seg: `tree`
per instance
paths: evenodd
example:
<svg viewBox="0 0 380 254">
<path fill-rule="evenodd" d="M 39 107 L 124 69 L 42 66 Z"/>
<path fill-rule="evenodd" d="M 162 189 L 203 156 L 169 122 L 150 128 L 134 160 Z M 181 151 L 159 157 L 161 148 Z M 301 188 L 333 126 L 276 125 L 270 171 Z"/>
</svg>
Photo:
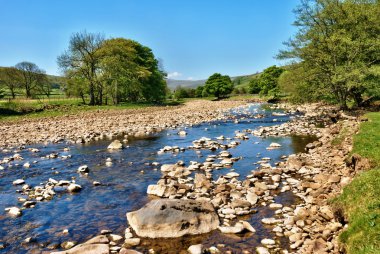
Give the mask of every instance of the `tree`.
<svg viewBox="0 0 380 254">
<path fill-rule="evenodd" d="M 138 64 L 138 57 L 136 48 L 136 44 L 134 41 L 121 38 L 114 39 L 105 40 L 99 51 L 99 55 L 101 56 L 100 62 L 100 66 L 102 73 L 102 79 L 105 83 L 107 88 L 107 92 L 112 98 L 114 104 L 117 104 L 121 101 L 127 98 L 131 101 L 137 101 L 142 95 L 141 81 L 148 78 L 151 73 L 148 69 Z"/>
<path fill-rule="evenodd" d="M 332 94 L 341 108 L 346 109 L 348 100 L 353 99 L 358 105 L 369 86 L 367 78 L 371 73 L 371 68 L 380 64 L 380 1 L 370 0 L 318 0 L 308 1 L 304 0 L 299 7 L 295 10 L 296 16 L 295 26 L 299 27 L 297 35 L 284 44 L 289 48 L 278 53 L 278 59 L 290 59 L 299 63 L 310 75 L 307 80 L 308 84 L 313 84 L 318 89 L 325 90 Z"/>
<path fill-rule="evenodd" d="M 188 98 L 190 97 L 187 89 L 182 87 L 183 86 L 177 86 L 174 92 L 174 97 L 177 99 Z"/>
<path fill-rule="evenodd" d="M 5 68 L 1 70 L 0 83 L 4 85 L 10 93 L 11 96 L 14 100 L 16 96 L 16 92 L 20 87 L 21 82 L 22 78 L 20 71 L 14 67 L 8 67 L 10 68 Z"/>
<path fill-rule="evenodd" d="M 229 76 L 228 75 L 224 75 L 224 76 L 218 73 L 214 73 L 216 74 L 211 75 L 206 82 L 204 88 L 204 90 L 207 94 L 212 95 L 218 98 L 219 99 L 222 97 L 231 93 L 233 89 L 233 85 L 231 80 Z"/>
<path fill-rule="evenodd" d="M 100 59 L 100 67 L 102 75 L 102 80 L 106 82 L 109 94 L 111 94 L 113 99 L 116 104 L 121 100 L 126 100 L 134 102 L 141 100 L 153 102 L 159 102 L 164 101 L 167 89 L 164 77 L 166 75 L 160 66 L 159 62 L 154 56 L 150 48 L 146 47 L 135 41 L 122 38 L 105 40 L 99 51 Z"/>
<path fill-rule="evenodd" d="M 76 97 L 80 97 L 82 100 L 83 104 L 86 104 L 86 94 L 88 94 L 88 86 L 87 81 L 85 78 L 81 77 L 71 76 L 67 81 L 67 85 L 65 89 L 65 92 L 68 97 L 74 96 Z"/>
<path fill-rule="evenodd" d="M 257 94 L 260 93 L 261 89 L 261 87 L 258 76 L 255 76 L 249 83 L 249 93 L 253 94 Z"/>
<path fill-rule="evenodd" d="M 29 62 L 24 61 L 17 64 L 16 64 L 15 68 L 19 71 L 21 76 L 20 85 L 24 88 L 26 97 L 31 98 L 33 94 L 37 89 L 40 86 L 45 82 L 47 77 L 44 70 L 40 69 L 36 64 Z"/>
<path fill-rule="evenodd" d="M 202 97 L 202 93 L 204 89 L 204 86 L 199 86 L 195 89 L 194 96 L 198 98 Z"/>
<path fill-rule="evenodd" d="M 137 53 L 138 59 L 137 63 L 141 66 L 147 69 L 150 73 L 148 78 L 142 80 L 142 94 L 145 100 L 152 102 L 161 102 L 165 100 L 167 89 L 167 85 L 165 80 L 166 74 L 161 64 L 158 59 L 156 59 L 152 51 L 149 47 L 144 46 L 137 42 L 133 40 Z"/>
<path fill-rule="evenodd" d="M 100 34 L 95 34 L 84 32 L 73 33 L 69 43 L 69 48 L 63 54 L 58 57 L 57 61 L 59 66 L 65 73 L 68 78 L 81 78 L 85 79 L 88 86 L 88 90 L 90 97 L 89 105 L 102 104 L 103 96 L 103 87 L 100 81 L 99 75 L 100 55 L 98 52 L 104 41 L 104 37 Z"/>
<path fill-rule="evenodd" d="M 261 88 L 260 94 L 267 95 L 276 95 L 278 90 L 278 79 L 283 72 L 285 70 L 274 65 L 265 69 L 261 75 L 259 77 L 259 81 Z"/>
<path fill-rule="evenodd" d="M 262 95 L 270 95 L 276 97 L 277 97 L 278 91 L 278 80 L 281 74 L 283 73 L 284 69 L 281 68 L 274 65 L 265 69 L 260 75 L 254 77 L 250 82 L 249 87 L 250 93 L 259 93 Z"/>
</svg>

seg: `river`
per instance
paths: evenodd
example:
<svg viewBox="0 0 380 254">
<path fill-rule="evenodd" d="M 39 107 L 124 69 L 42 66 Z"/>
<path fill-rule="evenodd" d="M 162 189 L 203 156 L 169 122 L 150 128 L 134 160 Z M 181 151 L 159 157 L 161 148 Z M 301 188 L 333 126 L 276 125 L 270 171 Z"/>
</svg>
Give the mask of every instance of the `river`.
<svg viewBox="0 0 380 254">
<path fill-rule="evenodd" d="M 176 135 L 180 128 L 166 130 L 146 138 L 129 140 L 128 148 L 118 151 L 108 151 L 107 147 L 111 140 L 103 140 L 85 144 L 66 144 L 34 145 L 30 147 L 37 148 L 41 151 L 34 154 L 26 148 L 18 152 L 25 160 L 11 162 L 12 167 L 4 164 L 5 169 L 0 171 L 0 212 L 0 242 L 7 246 L 0 253 L 36 253 L 68 240 L 82 242 L 98 234 L 104 229 L 111 229 L 114 233 L 122 235 L 127 225 L 126 212 L 138 209 L 150 200 L 146 193 L 147 185 L 156 183 L 160 179 L 161 173 L 159 167 L 151 166 L 152 161 L 162 164 L 174 163 L 181 159 L 187 164 L 191 161 L 203 162 L 207 155 L 220 153 L 219 151 L 202 150 L 198 152 L 189 149 L 184 152 L 158 154 L 159 149 L 168 146 L 190 147 L 193 141 L 202 137 L 214 138 L 218 136 L 234 137 L 235 131 L 273 125 L 290 120 L 296 114 L 288 114 L 284 116 L 272 116 L 273 110 L 262 104 L 249 104 L 251 105 L 230 111 L 234 118 L 226 121 L 216 121 L 186 128 L 187 136 Z M 271 237 L 273 233 L 260 222 L 262 218 L 273 216 L 273 211 L 266 207 L 257 206 L 257 213 L 244 218 L 258 231 L 254 234 L 247 234 L 232 236 L 226 236 L 217 231 L 205 235 L 162 241 L 143 239 L 142 243 L 137 249 L 144 252 L 152 248 L 158 253 L 178 253 L 181 249 L 185 250 L 192 244 L 202 243 L 206 246 L 225 244 L 224 250 L 233 250 L 238 254 L 244 249 L 252 249 L 259 244 L 261 239 Z M 235 158 L 242 155 L 242 159 L 234 163 L 233 167 L 242 179 L 258 166 L 255 163 L 263 157 L 270 157 L 272 166 L 282 156 L 304 151 L 304 146 L 315 138 L 297 136 L 262 138 L 249 135 L 250 139 L 241 141 L 240 145 L 229 150 Z M 38 202 L 34 208 L 24 209 L 22 217 L 12 218 L 3 210 L 8 207 L 23 205 L 16 199 L 21 196 L 17 191 L 22 187 L 11 185 L 13 181 L 20 178 L 32 186 L 40 185 L 50 178 L 57 180 L 74 180 L 84 188 L 78 193 L 72 194 L 57 190 L 53 200 Z M 284 192 L 275 197 L 276 202 L 286 205 L 293 205 L 297 200 L 290 192 Z M 76 168 L 85 164 L 89 166 L 90 172 L 88 176 L 79 175 Z M 227 173 L 230 168 L 213 171 L 214 178 Z M 281 148 L 273 150 L 265 149 L 273 142 L 281 144 Z M 1 158 L 13 155 L 15 151 L 0 153 Z M 44 157 L 52 153 L 58 153 L 59 157 L 52 159 Z M 28 236 L 35 240 L 30 243 L 23 243 Z M 107 158 L 111 158 L 113 162 L 111 166 L 105 164 Z M 31 168 L 24 168 L 23 164 L 27 161 L 31 163 Z M 101 182 L 101 186 L 94 186 L 93 181 Z M 265 116 L 262 118 L 253 118 L 259 113 Z M 64 159 L 60 157 L 71 154 L 71 158 Z M 69 229 L 69 234 L 62 234 L 64 229 Z M 70 150 L 64 151 L 67 146 Z M 284 239 L 283 245 L 287 244 Z"/>
</svg>

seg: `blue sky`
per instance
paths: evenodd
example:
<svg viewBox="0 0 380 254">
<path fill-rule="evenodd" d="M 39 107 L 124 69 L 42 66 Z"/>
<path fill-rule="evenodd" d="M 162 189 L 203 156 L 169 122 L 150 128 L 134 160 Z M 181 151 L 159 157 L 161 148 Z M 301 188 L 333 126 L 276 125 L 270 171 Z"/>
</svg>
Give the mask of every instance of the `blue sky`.
<svg viewBox="0 0 380 254">
<path fill-rule="evenodd" d="M 153 49 L 154 54 L 163 61 L 163 65 L 171 78 L 180 79 L 203 79 L 216 72 L 232 76 L 254 73 L 274 64 L 282 64 L 273 58 L 279 49 L 283 48 L 282 42 L 287 40 L 296 31 L 292 24 L 294 20 L 293 8 L 300 2 L 296 0 L 123 0 L 118 1 L 82 0 L 0 0 L 0 66 L 12 66 L 24 60 L 33 62 L 51 74 L 60 74 L 56 62 L 57 56 L 67 48 L 71 33 L 84 30 L 103 33 L 107 37 L 123 37 L 133 39 Z"/>
</svg>

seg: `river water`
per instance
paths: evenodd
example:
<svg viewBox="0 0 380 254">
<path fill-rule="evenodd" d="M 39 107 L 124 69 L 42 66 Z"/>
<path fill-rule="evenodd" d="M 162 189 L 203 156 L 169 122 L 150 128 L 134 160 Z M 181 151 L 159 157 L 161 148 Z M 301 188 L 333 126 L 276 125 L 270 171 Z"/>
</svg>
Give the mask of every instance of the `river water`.
<svg viewBox="0 0 380 254">
<path fill-rule="evenodd" d="M 68 240 L 82 242 L 98 234 L 104 229 L 109 229 L 122 236 L 127 224 L 125 213 L 140 208 L 152 198 L 146 195 L 147 185 L 156 183 L 161 175 L 159 168 L 146 164 L 156 162 L 161 164 L 174 163 L 181 159 L 187 164 L 191 161 L 203 162 L 208 154 L 219 153 L 220 151 L 203 150 L 199 153 L 193 150 L 177 153 L 158 154 L 157 151 L 167 145 L 183 147 L 191 146 L 193 141 L 202 137 L 214 138 L 218 136 L 234 137 L 235 131 L 273 125 L 288 121 L 295 115 L 273 116 L 271 110 L 261 104 L 251 104 L 250 106 L 231 111 L 235 119 L 240 119 L 238 124 L 234 119 L 201 124 L 186 129 L 188 135 L 184 137 L 177 135 L 178 129 L 166 130 L 146 138 L 129 140 L 128 148 L 118 151 L 110 151 L 106 149 L 111 140 L 103 140 L 83 145 L 72 144 L 38 145 L 31 146 L 40 149 L 40 153 L 33 153 L 25 149 L 18 152 L 25 160 L 12 162 L 13 166 L 3 165 L 5 169 L 0 171 L 0 243 L 7 245 L 0 253 L 39 253 L 44 250 L 48 250 L 46 246 L 63 242 Z M 257 213 L 244 218 L 252 224 L 258 233 L 227 236 L 216 231 L 205 235 L 161 241 L 143 239 L 142 244 L 137 249 L 144 252 L 152 248 L 158 253 L 177 253 L 188 248 L 192 244 L 202 243 L 207 246 L 226 244 L 225 250 L 232 250 L 238 254 L 244 249 L 253 250 L 263 238 L 272 238 L 272 231 L 260 223 L 262 218 L 273 216 L 273 211 L 264 207 L 257 207 Z M 262 138 L 251 136 L 249 140 L 241 141 L 240 145 L 229 150 L 234 157 L 241 156 L 244 158 L 234 163 L 233 167 L 242 179 L 258 166 L 253 164 L 264 157 L 270 157 L 272 166 L 281 156 L 303 151 L 306 144 L 313 141 L 313 137 L 303 137 L 297 136 Z M 22 217 L 10 218 L 3 209 L 13 206 L 22 207 L 17 198 L 21 196 L 17 191 L 22 187 L 12 185 L 13 180 L 23 178 L 26 183 L 32 186 L 40 185 L 51 177 L 57 180 L 74 180 L 83 187 L 81 192 L 74 194 L 58 191 L 52 200 L 40 202 L 33 208 L 24 209 Z M 275 201 L 289 206 L 297 201 L 289 191 L 275 197 Z M 77 168 L 86 163 L 90 169 L 88 177 L 77 174 Z M 59 155 L 72 155 L 69 159 L 58 158 L 50 159 L 43 157 L 56 151 Z M 271 150 L 266 149 L 272 141 L 282 145 L 281 149 Z M 212 172 L 215 178 L 230 171 L 230 169 L 223 169 Z M 14 151 L 0 154 L 0 158 L 14 155 Z M 113 164 L 109 167 L 105 163 L 107 158 L 112 158 Z M 31 167 L 25 169 L 22 165 L 27 161 L 31 162 Z M 34 240 L 31 244 L 22 241 L 31 236 Z M 258 113 L 264 114 L 263 118 L 258 119 L 252 118 Z M 102 185 L 94 186 L 92 181 L 99 181 Z M 63 229 L 69 229 L 69 234 L 62 234 Z M 62 151 L 66 147 L 70 147 L 69 151 Z M 31 161 L 38 161 L 34 165 Z"/>
</svg>

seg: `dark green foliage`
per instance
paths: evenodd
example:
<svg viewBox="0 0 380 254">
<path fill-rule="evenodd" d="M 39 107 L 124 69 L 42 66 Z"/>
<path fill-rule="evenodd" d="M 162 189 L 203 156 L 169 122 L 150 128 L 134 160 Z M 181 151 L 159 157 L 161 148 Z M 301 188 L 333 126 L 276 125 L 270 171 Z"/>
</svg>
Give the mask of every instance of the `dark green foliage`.
<svg viewBox="0 0 380 254">
<path fill-rule="evenodd" d="M 259 76 L 258 78 L 257 76 L 253 78 L 249 83 L 249 88 L 248 86 L 249 93 L 254 94 L 259 94 L 261 90 L 261 86 L 259 80 Z"/>
<path fill-rule="evenodd" d="M 218 73 L 214 73 L 216 74 L 211 75 L 206 82 L 204 88 L 204 96 L 207 92 L 208 95 L 212 95 L 218 98 L 224 97 L 225 96 L 231 93 L 233 89 L 233 85 L 231 80 L 229 76 L 228 75 L 224 75 L 224 76 Z"/>
<path fill-rule="evenodd" d="M 257 94 L 258 93 L 261 95 L 265 95 L 265 96 L 269 95 L 275 97 L 277 97 L 279 92 L 278 85 L 278 81 L 280 76 L 284 71 L 284 69 L 276 66 L 271 66 L 266 69 L 259 75 L 255 77 L 250 81 L 249 88 L 249 92 L 253 94 Z"/>
<path fill-rule="evenodd" d="M 176 99 L 189 98 L 189 94 L 187 89 L 180 86 L 179 86 L 175 89 L 174 94 L 174 96 Z"/>
<path fill-rule="evenodd" d="M 194 96 L 198 98 L 199 98 L 203 96 L 203 94 L 204 86 L 199 86 L 195 89 Z"/>
</svg>

